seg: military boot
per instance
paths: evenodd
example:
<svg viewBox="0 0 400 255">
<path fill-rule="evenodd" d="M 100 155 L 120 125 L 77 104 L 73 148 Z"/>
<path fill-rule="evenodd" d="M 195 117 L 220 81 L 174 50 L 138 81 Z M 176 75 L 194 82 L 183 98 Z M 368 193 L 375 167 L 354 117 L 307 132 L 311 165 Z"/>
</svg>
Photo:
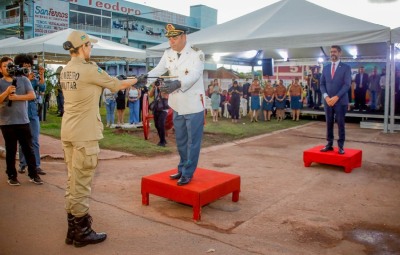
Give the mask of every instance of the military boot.
<svg viewBox="0 0 400 255">
<path fill-rule="evenodd" d="M 86 216 L 80 217 L 75 217 L 74 224 L 75 224 L 74 237 L 74 243 L 73 241 L 75 247 L 81 247 L 85 246 L 89 244 L 94 244 L 99 243 L 105 240 L 107 236 L 106 233 L 96 233 L 91 227 L 92 221 L 92 217 L 88 214 L 84 215 Z"/>
<path fill-rule="evenodd" d="M 75 218 L 72 214 L 68 213 L 67 217 L 68 225 L 67 238 L 66 236 L 65 242 L 66 244 L 71 245 L 73 244 L 74 236 L 74 229 L 75 227 L 74 222 Z"/>
</svg>

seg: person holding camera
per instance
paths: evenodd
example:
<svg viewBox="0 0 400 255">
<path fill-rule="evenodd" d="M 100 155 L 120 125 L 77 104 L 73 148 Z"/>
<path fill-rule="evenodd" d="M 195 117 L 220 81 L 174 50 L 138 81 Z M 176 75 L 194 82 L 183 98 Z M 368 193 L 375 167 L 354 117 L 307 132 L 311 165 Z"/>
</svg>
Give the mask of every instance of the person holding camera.
<svg viewBox="0 0 400 255">
<path fill-rule="evenodd" d="M 61 137 L 68 174 L 67 184 L 65 196 L 66 200 L 65 207 L 67 214 L 68 229 L 65 243 L 79 247 L 102 242 L 108 236 L 104 233 L 97 233 L 91 228 L 92 218 L 89 213 L 89 198 L 91 194 L 91 186 L 98 160 L 99 149 L 99 140 L 103 138 L 103 124 L 101 120 L 99 109 L 99 101 L 103 88 L 108 88 L 113 92 L 125 89 L 138 82 L 140 78 L 120 80 L 115 77 L 111 77 L 94 62 L 89 61 L 93 45 L 97 40 L 91 38 L 84 31 L 74 30 L 68 35 L 67 40 L 63 45 L 64 49 L 69 51 L 71 59 L 60 73 L 60 80 L 65 102 L 61 128 Z"/>
<path fill-rule="evenodd" d="M 39 175 L 45 175 L 46 173 L 41 169 L 40 146 L 39 142 L 40 128 L 39 109 L 38 105 L 46 88 L 44 76 L 44 68 L 40 66 L 38 68 L 38 77 L 35 77 L 35 73 L 31 71 L 34 66 L 33 56 L 26 54 L 18 54 L 14 59 L 14 63 L 21 68 L 25 68 L 30 71 L 25 75 L 30 81 L 34 91 L 35 91 L 36 99 L 28 101 L 28 115 L 30 122 L 29 123 L 32 135 L 32 144 L 36 162 L 36 170 Z M 23 152 L 21 146 L 19 146 L 19 156 L 20 164 L 19 173 L 25 173 L 25 169 L 27 165 L 24 153 Z"/>
<path fill-rule="evenodd" d="M 180 161 L 178 164 L 178 172 L 170 176 L 171 179 L 179 179 L 176 184 L 180 186 L 190 183 L 192 179 L 198 163 L 203 135 L 204 117 L 204 108 L 205 92 L 203 80 L 204 60 L 204 53 L 200 50 L 191 46 L 187 41 L 187 37 L 185 28 L 178 28 L 171 24 L 166 24 L 166 35 L 169 41 L 170 48 L 166 49 L 158 65 L 147 74 L 151 77 L 158 77 L 167 72 L 174 78 L 165 81 L 160 87 L 160 91 L 169 94 L 168 103 L 173 110 L 173 120 L 177 145 L 180 157 Z"/>
<path fill-rule="evenodd" d="M 165 125 L 168 113 L 169 106 L 168 105 L 168 94 L 160 91 L 160 86 L 162 81 L 161 79 L 157 79 L 154 83 L 154 85 L 151 89 L 149 93 L 149 97 L 154 97 L 154 105 L 153 112 L 155 127 L 156 127 L 159 138 L 159 142 L 157 145 L 162 147 L 166 147 L 167 142 L 165 138 L 166 134 Z"/>
<path fill-rule="evenodd" d="M 24 75 L 28 74 L 27 68 L 20 68 L 13 64 L 13 60 L 7 56 L 0 59 L 0 68 L 3 76 L 0 82 L 0 127 L 5 141 L 6 157 L 6 172 L 8 176 L 8 183 L 12 186 L 19 186 L 20 182 L 17 178 L 17 171 L 15 166 L 15 162 L 17 147 L 17 142 L 20 144 L 28 166 L 28 175 L 32 183 L 41 185 L 43 183 L 36 170 L 36 162 L 32 145 L 32 134 L 29 122 L 27 101 L 34 100 L 36 96 L 29 79 Z"/>
</svg>

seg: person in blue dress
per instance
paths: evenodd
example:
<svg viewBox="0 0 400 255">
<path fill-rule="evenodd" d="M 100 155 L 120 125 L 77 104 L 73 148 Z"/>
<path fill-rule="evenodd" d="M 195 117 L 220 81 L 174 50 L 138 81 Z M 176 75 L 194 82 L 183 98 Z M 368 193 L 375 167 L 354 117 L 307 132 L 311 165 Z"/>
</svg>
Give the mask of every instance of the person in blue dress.
<svg viewBox="0 0 400 255">
<path fill-rule="evenodd" d="M 221 97 L 220 98 L 221 89 L 218 82 L 218 79 L 214 79 L 214 80 L 211 92 L 212 92 L 211 97 L 211 106 L 212 110 L 213 122 L 217 122 L 218 121 L 219 109 L 220 105 Z"/>
<path fill-rule="evenodd" d="M 249 91 L 251 94 L 251 111 L 250 115 L 251 119 L 251 122 L 258 122 L 258 114 L 261 107 L 260 106 L 260 96 L 261 86 L 259 82 L 258 78 L 254 78 L 252 83 L 250 86 Z"/>
</svg>

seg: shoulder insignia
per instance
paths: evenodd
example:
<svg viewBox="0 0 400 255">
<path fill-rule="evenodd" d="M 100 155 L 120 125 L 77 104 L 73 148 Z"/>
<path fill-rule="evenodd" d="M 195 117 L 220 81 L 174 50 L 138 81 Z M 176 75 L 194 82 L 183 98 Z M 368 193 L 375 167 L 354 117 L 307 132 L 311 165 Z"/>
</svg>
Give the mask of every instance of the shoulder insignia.
<svg viewBox="0 0 400 255">
<path fill-rule="evenodd" d="M 196 47 L 192 46 L 191 47 L 194 51 L 198 51 L 200 50 Z"/>
<path fill-rule="evenodd" d="M 100 74 L 104 72 L 100 67 L 96 70 L 100 73 Z"/>
<path fill-rule="evenodd" d="M 200 54 L 199 57 L 202 62 L 204 62 L 205 58 L 204 60 L 204 54 Z"/>
</svg>

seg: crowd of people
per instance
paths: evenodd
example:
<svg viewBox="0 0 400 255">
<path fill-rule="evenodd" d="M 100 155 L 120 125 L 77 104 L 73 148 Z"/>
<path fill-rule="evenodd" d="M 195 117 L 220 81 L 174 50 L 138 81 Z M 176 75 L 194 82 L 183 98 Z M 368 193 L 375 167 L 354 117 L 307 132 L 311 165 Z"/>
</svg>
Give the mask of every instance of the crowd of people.
<svg viewBox="0 0 400 255">
<path fill-rule="evenodd" d="M 243 85 L 234 79 L 228 90 L 222 90 L 218 78 L 211 81 L 206 92 L 206 96 L 210 98 L 213 122 L 217 122 L 220 116 L 227 116 L 232 119 L 232 123 L 237 123 L 241 116 L 250 115 L 250 122 L 258 122 L 260 116 L 264 116 L 264 121 L 270 121 L 272 116 L 275 115 L 277 120 L 281 121 L 286 118 L 285 108 L 292 108 L 292 119 L 298 122 L 300 114 L 300 109 L 303 108 L 303 101 L 306 96 L 303 88 L 299 82 L 298 78 L 294 79 L 292 84 L 287 88 L 281 80 L 272 84 L 271 80 L 264 80 L 264 84 L 256 77 L 253 79 L 246 79 Z M 241 102 L 243 98 L 245 106 L 241 108 Z M 225 113 L 227 109 L 228 114 Z"/>
</svg>

